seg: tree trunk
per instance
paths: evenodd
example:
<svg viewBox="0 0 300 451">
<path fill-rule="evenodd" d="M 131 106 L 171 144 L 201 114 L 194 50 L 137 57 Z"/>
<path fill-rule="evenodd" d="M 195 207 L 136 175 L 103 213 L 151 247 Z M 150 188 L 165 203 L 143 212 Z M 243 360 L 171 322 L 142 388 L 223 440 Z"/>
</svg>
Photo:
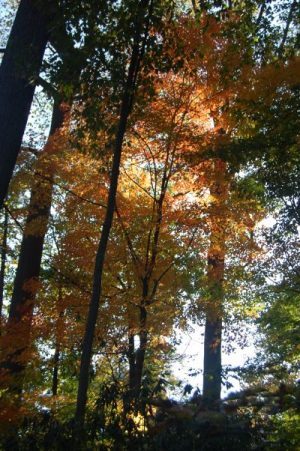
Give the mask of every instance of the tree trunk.
<svg viewBox="0 0 300 451">
<path fill-rule="evenodd" d="M 39 285 L 39 278 L 44 241 L 47 229 L 51 206 L 53 182 L 53 175 L 50 167 L 47 163 L 47 151 L 50 150 L 57 134 L 62 126 L 64 118 L 63 106 L 54 103 L 54 107 L 49 139 L 44 150 L 39 158 L 35 175 L 34 185 L 32 189 L 28 215 L 25 226 L 14 285 L 5 337 L 3 337 L 3 345 L 5 349 L 4 363 L 2 365 L 6 370 L 8 378 L 8 386 L 11 391 L 19 393 L 22 391 L 24 369 L 28 358 L 27 354 L 30 343 L 30 335 L 35 299 Z M 47 176 L 44 175 L 47 169 Z"/>
<path fill-rule="evenodd" d="M 140 304 L 138 307 L 139 309 L 139 321 L 138 330 L 139 344 L 138 349 L 133 353 L 134 359 L 131 363 L 132 367 L 131 371 L 129 373 L 129 377 L 130 399 L 134 403 L 135 407 L 138 407 L 138 401 L 140 396 L 142 385 L 142 380 L 144 368 L 145 355 L 148 342 L 147 319 L 147 310 L 146 306 L 149 299 L 149 286 L 150 274 L 147 274 L 142 280 L 142 296 Z M 158 234 L 157 236 L 157 243 L 158 241 Z"/>
<path fill-rule="evenodd" d="M 3 236 L 1 246 L 1 258 L 0 279 L 0 327 L 2 327 L 2 313 L 4 294 L 5 274 L 5 270 L 7 254 L 7 246 L 8 224 L 8 213 L 6 210 L 4 214 L 3 231 Z"/>
<path fill-rule="evenodd" d="M 127 356 L 129 365 L 128 382 L 128 389 L 125 393 L 123 400 L 124 406 L 124 419 L 131 410 L 132 400 L 132 394 L 134 389 L 135 383 L 135 348 L 134 339 L 135 335 L 133 331 L 132 327 L 129 327 L 128 334 L 128 343 Z"/>
<path fill-rule="evenodd" d="M 127 352 L 129 367 L 128 390 L 124 399 L 124 413 L 125 417 L 133 411 L 139 411 L 139 401 L 142 385 L 142 381 L 144 368 L 145 354 L 147 348 L 148 338 L 148 333 L 146 329 L 147 315 L 147 309 L 141 304 L 139 308 L 140 309 L 139 324 L 139 330 L 136 336 L 139 336 L 139 344 L 137 349 L 135 350 L 134 338 L 135 336 L 131 327 L 129 331 L 128 342 L 128 354 Z"/>
<path fill-rule="evenodd" d="M 52 396 L 57 396 L 58 390 L 58 374 L 60 355 L 60 345 L 57 341 L 56 343 L 55 352 L 53 360 L 53 368 L 52 387 Z"/>
<path fill-rule="evenodd" d="M 46 5 L 47 15 L 41 13 L 37 5 L 38 1 L 30 0 L 21 0 L 12 28 L 0 68 L 0 208 L 2 208 L 4 199 L 6 196 L 9 184 L 20 148 L 32 101 L 35 87 L 35 80 L 38 76 L 48 38 L 48 22 L 50 15 L 49 6 L 53 7 L 53 2 L 47 1 Z M 45 9 L 45 2 L 43 2 L 43 12 Z"/>
<path fill-rule="evenodd" d="M 128 339 L 128 352 L 129 372 L 129 389 L 130 393 L 132 393 L 134 389 L 135 383 L 135 352 L 134 339 L 134 335 L 130 329 Z"/>
<path fill-rule="evenodd" d="M 136 401 L 139 398 L 141 390 L 142 384 L 142 380 L 144 367 L 145 355 L 146 350 L 148 341 L 148 333 L 146 329 L 147 311 L 145 307 L 141 305 L 140 312 L 140 320 L 139 341 L 139 346 L 136 352 L 135 376 L 134 385 L 134 397 Z"/>
<path fill-rule="evenodd" d="M 62 288 L 61 283 L 59 280 L 58 295 L 57 305 L 58 317 L 56 322 L 55 339 L 55 351 L 53 359 L 53 363 L 52 386 L 52 395 L 57 397 L 58 389 L 58 384 L 59 378 L 58 380 L 59 365 L 61 353 L 61 343 L 64 330 L 64 309 L 62 309 Z"/>
<path fill-rule="evenodd" d="M 129 337 L 129 348 L 128 352 L 129 368 L 129 394 L 130 402 L 134 401 L 135 402 L 137 401 L 140 395 L 142 384 L 142 380 L 144 367 L 145 355 L 146 350 L 148 341 L 148 334 L 146 328 L 147 312 L 145 307 L 140 307 L 140 321 L 138 337 L 139 337 L 139 345 L 137 350 L 134 349 L 134 336 L 132 333 Z"/>
<path fill-rule="evenodd" d="M 128 118 L 130 114 L 134 97 L 135 85 L 145 44 L 145 38 L 141 46 L 141 35 L 149 0 L 142 0 L 141 5 L 140 12 L 138 21 L 136 25 L 136 32 L 127 79 L 121 104 L 121 108 L 118 127 L 114 146 L 113 159 L 110 181 L 110 185 L 107 203 L 107 207 L 96 258 L 94 270 L 92 295 L 89 306 L 85 332 L 83 340 L 76 408 L 75 420 L 76 428 L 76 439 L 80 439 L 80 430 L 83 429 L 89 379 L 89 374 L 92 355 L 92 347 L 102 288 L 102 276 L 106 250 L 112 224 L 115 207 L 121 157 L 124 137 L 126 130 Z"/>
<path fill-rule="evenodd" d="M 207 405 L 211 408 L 218 408 L 221 394 L 221 376 L 222 370 L 221 355 L 222 333 L 223 301 L 223 290 L 226 228 L 226 201 L 228 193 L 228 182 L 226 178 L 226 163 L 221 160 L 215 160 L 213 174 L 214 179 L 210 188 L 210 193 L 212 197 L 212 201 L 210 222 L 211 226 L 210 239 L 210 245 L 208 253 L 207 286 L 208 293 L 207 297 L 206 314 L 206 320 L 204 338 L 204 359 L 203 382 L 203 397 Z"/>
</svg>

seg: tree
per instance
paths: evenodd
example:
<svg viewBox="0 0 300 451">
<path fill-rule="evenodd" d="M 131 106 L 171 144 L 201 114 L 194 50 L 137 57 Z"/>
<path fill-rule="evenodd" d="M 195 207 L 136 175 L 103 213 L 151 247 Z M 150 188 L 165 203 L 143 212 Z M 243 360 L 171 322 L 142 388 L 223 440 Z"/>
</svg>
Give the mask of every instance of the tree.
<svg viewBox="0 0 300 451">
<path fill-rule="evenodd" d="M 8 187 L 21 145 L 22 138 L 26 125 L 38 75 L 49 36 L 49 25 L 55 10 L 54 2 L 49 2 L 43 6 L 43 12 L 39 3 L 29 0 L 21 0 L 14 23 L 9 37 L 0 68 L 0 135 L 1 139 L 0 154 L 0 208 L 2 208 L 4 199 L 7 193 Z"/>
<path fill-rule="evenodd" d="M 203 396 L 208 405 L 217 407 L 220 400 L 222 376 L 221 350 L 222 340 L 222 325 L 224 302 L 223 286 L 224 280 L 226 247 L 226 236 L 228 227 L 226 217 L 226 206 L 228 195 L 229 183 L 226 168 L 226 163 L 221 160 L 217 160 L 212 163 L 212 169 L 213 175 L 210 190 L 211 201 L 210 224 L 210 241 L 208 253 L 207 282 L 206 314 L 205 330 L 204 335 L 204 357 L 203 380 Z"/>
<path fill-rule="evenodd" d="M 127 123 L 133 104 L 137 78 L 138 76 L 147 40 L 149 23 L 152 13 L 152 3 L 142 1 L 137 12 L 136 26 L 130 63 L 125 87 L 121 103 L 121 107 L 118 126 L 115 139 L 114 149 L 109 191 L 106 212 L 96 257 L 93 284 L 93 291 L 90 303 L 85 333 L 83 342 L 76 411 L 76 422 L 78 427 L 82 427 L 84 423 L 85 408 L 87 399 L 88 379 L 89 370 L 92 354 L 92 347 L 101 293 L 102 275 L 104 262 L 108 240 L 114 214 L 122 149 Z M 146 21 L 143 17 L 146 12 Z"/>
<path fill-rule="evenodd" d="M 264 139 L 264 154 L 261 161 L 256 160 L 253 171 L 257 180 L 263 184 L 268 213 L 272 218 L 273 224 L 269 227 L 261 228 L 262 240 L 265 250 L 264 258 L 257 264 L 255 270 L 257 287 L 256 294 L 263 306 L 261 313 L 257 321 L 257 327 L 261 334 L 256 341 L 262 352 L 251 368 L 260 375 L 262 381 L 267 374 L 270 379 L 282 381 L 289 381 L 296 378 L 297 369 L 298 351 L 296 343 L 298 341 L 297 326 L 299 320 L 296 306 L 298 301 L 299 281 L 298 273 L 299 269 L 298 237 L 299 217 L 299 161 L 297 148 L 298 118 L 295 114 L 299 100 L 291 66 L 297 65 L 297 61 L 292 60 L 281 68 L 281 77 L 277 76 L 276 84 L 277 94 L 270 95 L 268 107 L 262 110 L 259 118 L 255 116 L 257 131 L 251 139 L 251 147 L 255 156 L 257 148 Z M 247 152 L 249 148 L 246 140 L 245 147 Z M 290 73 L 284 75 L 284 70 Z"/>
<path fill-rule="evenodd" d="M 29 208 L 29 213 L 26 221 L 14 286 L 5 335 L 2 339 L 2 365 L 3 381 L 6 380 L 11 392 L 21 393 L 23 374 L 26 364 L 28 349 L 30 342 L 30 333 L 35 297 L 39 284 L 38 280 L 40 271 L 43 245 L 50 213 L 52 190 L 52 180 L 44 176 L 45 172 L 44 166 L 50 162 L 46 160 L 57 144 L 55 143 L 63 126 L 64 116 L 63 105 L 54 104 L 52 121 L 48 143 L 43 153 L 44 159 L 40 156 L 35 173 L 35 185 L 32 190 Z"/>
<path fill-rule="evenodd" d="M 122 166 L 117 213 L 121 231 L 127 246 L 132 266 L 132 274 L 121 268 L 118 279 L 128 299 L 128 331 L 129 397 L 137 408 L 141 392 L 147 351 L 158 331 L 158 317 L 164 323 L 165 329 L 170 328 L 175 319 L 171 308 L 179 314 L 180 306 L 178 285 L 174 282 L 172 289 L 169 285 L 172 275 L 183 282 L 184 277 L 179 274 L 179 268 L 193 242 L 196 231 L 189 227 L 189 209 L 185 207 L 184 202 L 192 187 L 184 177 L 184 170 L 180 162 L 185 149 L 189 144 L 191 151 L 195 144 L 188 134 L 191 129 L 195 132 L 196 126 L 193 121 L 195 112 L 199 110 L 199 94 L 191 80 L 183 74 L 176 74 L 172 72 L 167 75 L 162 75 L 160 81 L 155 85 L 156 91 L 153 99 L 145 109 L 139 120 L 128 133 L 128 144 L 125 148 L 124 162 Z M 175 183 L 181 168 L 181 180 Z M 199 134 L 206 125 L 202 124 L 198 128 Z M 160 318 L 159 311 L 164 315 L 164 319 Z M 145 165 L 148 171 L 145 175 Z"/>
</svg>

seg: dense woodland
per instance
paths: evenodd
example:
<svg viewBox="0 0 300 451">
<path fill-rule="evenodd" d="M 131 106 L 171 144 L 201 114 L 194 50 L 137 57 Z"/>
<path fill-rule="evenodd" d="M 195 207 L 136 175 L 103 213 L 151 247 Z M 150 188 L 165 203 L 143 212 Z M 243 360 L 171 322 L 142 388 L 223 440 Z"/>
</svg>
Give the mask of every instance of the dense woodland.
<svg viewBox="0 0 300 451">
<path fill-rule="evenodd" d="M 1 1 L 0 132 L 0 344 L 0 448 L 4 450 L 294 450 L 300 449 L 300 392 L 299 379 L 300 329 L 300 228 L 299 79 L 299 4 L 294 0 L 9 0 Z M 189 332 L 203 329 L 203 348 L 195 359 L 203 359 L 203 386 L 186 384 L 173 364 L 188 365 L 178 349 L 180 335 Z M 250 345 L 257 351 L 243 366 L 222 366 L 222 356 Z M 238 381 L 239 391 L 229 390 L 232 377 Z M 221 396 L 221 387 L 227 387 L 226 396 Z"/>
</svg>

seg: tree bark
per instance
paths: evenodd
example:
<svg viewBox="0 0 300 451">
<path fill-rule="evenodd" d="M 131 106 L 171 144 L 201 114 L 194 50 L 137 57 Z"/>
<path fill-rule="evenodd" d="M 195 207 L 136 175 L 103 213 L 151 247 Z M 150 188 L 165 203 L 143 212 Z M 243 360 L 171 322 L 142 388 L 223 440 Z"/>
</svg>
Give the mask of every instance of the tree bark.
<svg viewBox="0 0 300 451">
<path fill-rule="evenodd" d="M 2 208 L 20 148 L 30 109 L 35 89 L 35 80 L 38 76 L 47 42 L 50 16 L 50 11 L 53 7 L 54 2 L 49 1 L 43 2 L 43 9 L 47 14 L 42 13 L 36 0 L 21 0 L 11 31 L 0 68 L 0 208 Z"/>
<path fill-rule="evenodd" d="M 148 340 L 148 333 L 146 327 L 147 317 L 147 313 L 146 309 L 143 305 L 140 310 L 140 324 L 139 339 L 140 343 L 136 353 L 136 360 L 135 377 L 134 396 L 136 400 L 139 398 L 141 391 L 143 374 L 144 366 L 145 356 Z"/>
<path fill-rule="evenodd" d="M 55 340 L 55 351 L 53 359 L 53 363 L 52 386 L 52 395 L 56 397 L 58 393 L 59 371 L 59 364 L 61 356 L 61 342 L 63 334 L 64 328 L 64 309 L 62 309 L 62 289 L 61 282 L 59 282 L 58 293 L 57 307 L 58 315 L 56 323 Z"/>
<path fill-rule="evenodd" d="M 53 365 L 52 386 L 52 394 L 53 396 L 57 396 L 58 392 L 58 388 L 59 378 L 58 376 L 59 372 L 59 364 L 61 356 L 61 335 L 63 327 L 63 319 L 64 313 L 65 312 L 61 311 L 58 318 L 56 328 L 57 328 L 56 332 L 55 351 L 53 359 Z"/>
<path fill-rule="evenodd" d="M 212 197 L 212 207 L 210 221 L 211 225 L 210 240 L 210 244 L 208 254 L 208 265 L 207 272 L 208 290 L 206 310 L 206 318 L 204 338 L 204 359 L 203 382 L 203 399 L 210 408 L 218 408 L 221 394 L 222 370 L 221 356 L 222 334 L 223 300 L 223 289 L 224 271 L 226 228 L 226 211 L 225 206 L 228 193 L 228 182 L 226 178 L 226 163 L 221 160 L 215 160 L 213 174 L 214 179 L 210 188 L 210 193 Z"/>
<path fill-rule="evenodd" d="M 147 347 L 148 342 L 147 321 L 147 311 L 143 303 L 139 308 L 140 310 L 138 338 L 139 336 L 139 345 L 137 350 L 134 349 L 134 336 L 132 333 L 129 337 L 129 350 L 128 354 L 129 364 L 129 394 L 130 404 L 132 401 L 136 403 L 140 395 L 142 384 L 142 380 L 144 367 L 145 355 Z"/>
<path fill-rule="evenodd" d="M 55 354 L 54 353 L 53 364 L 53 368 L 52 387 L 52 396 L 57 396 L 58 390 L 58 374 L 60 355 L 60 347 L 59 343 L 56 343 Z"/>
<path fill-rule="evenodd" d="M 127 126 L 128 120 L 132 107 L 137 76 L 139 71 L 140 64 L 144 49 L 146 37 L 148 30 L 146 29 L 143 43 L 141 38 L 143 25 L 149 4 L 151 4 L 151 0 L 143 0 L 140 7 L 139 16 L 136 26 L 136 31 L 126 83 L 122 100 L 118 127 L 114 146 L 113 159 L 106 213 L 104 220 L 94 268 L 93 287 L 88 313 L 85 332 L 83 340 L 82 349 L 76 410 L 75 416 L 76 432 L 76 439 L 80 438 L 80 430 L 83 428 L 87 398 L 87 393 L 89 381 L 89 373 L 92 355 L 92 347 L 102 288 L 102 276 L 106 250 L 111 228 L 116 204 L 116 197 L 120 166 L 123 142 Z"/>
<path fill-rule="evenodd" d="M 129 372 L 129 384 L 128 382 L 130 394 L 131 393 L 132 393 L 134 389 L 135 383 L 135 353 L 134 338 L 134 334 L 131 329 L 130 331 L 129 329 L 128 342 L 128 352 Z"/>
<path fill-rule="evenodd" d="M 34 185 L 32 189 L 28 215 L 25 226 L 14 285 L 5 337 L 3 337 L 4 357 L 1 369 L 5 368 L 9 390 L 18 393 L 22 391 L 24 372 L 28 358 L 27 354 L 30 343 L 30 335 L 35 299 L 39 286 L 39 278 L 43 247 L 49 219 L 51 205 L 53 184 L 53 175 L 47 161 L 47 151 L 51 148 L 56 136 L 63 124 L 64 118 L 63 105 L 54 104 L 50 135 L 44 150 L 40 156 L 35 173 Z M 45 164 L 48 173 L 45 177 Z"/>
</svg>

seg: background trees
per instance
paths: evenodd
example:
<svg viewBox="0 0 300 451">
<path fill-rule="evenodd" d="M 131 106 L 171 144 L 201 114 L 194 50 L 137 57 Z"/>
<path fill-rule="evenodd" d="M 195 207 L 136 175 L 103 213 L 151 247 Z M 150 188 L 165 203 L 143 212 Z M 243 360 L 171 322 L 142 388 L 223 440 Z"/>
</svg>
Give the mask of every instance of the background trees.
<svg viewBox="0 0 300 451">
<path fill-rule="evenodd" d="M 4 55 L 1 63 L 0 80 L 1 128 L 0 132 L 1 138 L 1 182 L 0 201 L 1 209 L 6 194 L 20 148 L 23 135 L 25 129 L 34 92 L 46 45 L 50 35 L 50 30 L 53 25 L 53 21 L 59 17 L 58 6 L 55 2 L 44 4 L 42 11 L 40 3 L 24 0 L 20 2 L 6 47 L 3 51 Z"/>
</svg>

